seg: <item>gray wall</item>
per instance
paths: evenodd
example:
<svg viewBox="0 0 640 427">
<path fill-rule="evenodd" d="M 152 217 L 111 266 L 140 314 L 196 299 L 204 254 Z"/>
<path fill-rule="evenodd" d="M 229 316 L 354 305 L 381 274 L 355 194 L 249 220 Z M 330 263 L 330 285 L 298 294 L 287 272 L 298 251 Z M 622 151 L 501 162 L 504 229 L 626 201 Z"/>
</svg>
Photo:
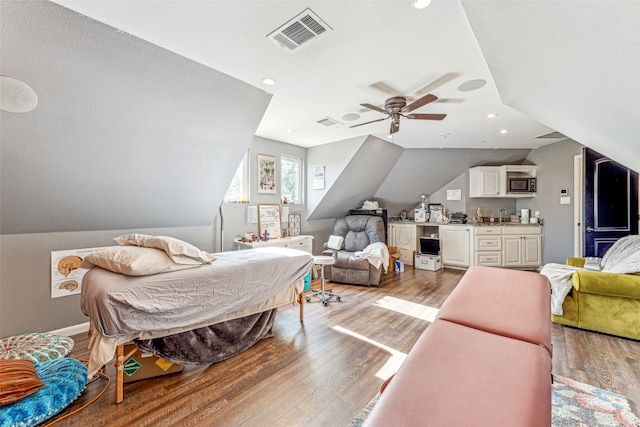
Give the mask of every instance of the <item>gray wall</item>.
<svg viewBox="0 0 640 427">
<path fill-rule="evenodd" d="M 395 164 L 382 184 L 375 193 L 375 197 L 389 210 L 389 214 L 397 216 L 402 209 L 412 209 L 420 203 L 420 194 L 430 195 L 434 194 L 452 180 L 471 167 L 488 163 L 497 164 L 519 163 L 526 157 L 530 150 L 522 149 L 500 150 L 478 149 L 430 149 L 406 149 Z M 429 203 L 437 203 L 431 199 Z"/>
<path fill-rule="evenodd" d="M 0 338 L 23 333 L 50 331 L 84 323 L 90 320 L 81 313 L 79 294 L 54 299 L 50 299 L 51 277 L 51 251 L 108 246 L 115 245 L 113 237 L 134 232 L 139 233 L 174 236 L 206 250 L 211 250 L 213 242 L 213 231 L 211 226 L 197 226 L 193 227 L 159 228 L 144 228 L 82 232 L 61 232 L 0 235 Z"/>
<path fill-rule="evenodd" d="M 214 250 L 214 217 L 235 171 L 249 145 L 272 95 L 228 76 L 46 1 L 2 1 L 0 19 L 0 74 L 20 79 L 36 90 L 40 102 L 34 110 L 22 115 L 0 111 L 0 218 L 0 336 L 57 329 L 87 321 L 81 313 L 78 296 L 50 299 L 50 251 L 110 245 L 112 238 L 124 232 L 150 230 L 157 234 L 168 234 L 191 242 L 207 250 Z"/>
<path fill-rule="evenodd" d="M 582 153 L 583 145 L 571 140 L 560 142 L 541 147 L 532 151 L 526 158 L 532 163 L 538 165 L 537 172 L 538 177 L 537 184 L 537 194 L 535 198 L 517 200 L 517 210 L 528 207 L 532 212 L 538 210 L 544 222 L 544 248 L 543 259 L 544 263 L 564 263 L 567 257 L 574 255 L 574 237 L 575 231 L 574 210 L 575 198 L 573 193 L 574 183 L 574 156 Z M 571 205 L 560 205 L 560 188 L 568 188 L 571 196 Z"/>
<path fill-rule="evenodd" d="M 257 136 L 252 141 L 248 154 L 249 164 L 249 204 L 225 203 L 222 207 L 222 216 L 224 227 L 224 241 L 222 251 L 234 250 L 233 238 L 240 237 L 246 233 L 252 233 L 259 234 L 258 223 L 247 223 L 247 207 L 262 204 L 281 204 L 282 200 L 280 182 L 281 176 L 280 161 L 282 156 L 286 155 L 302 159 L 303 167 L 303 199 L 304 197 L 304 173 L 307 149 Z M 258 194 L 257 189 L 257 158 L 258 154 L 276 157 L 276 181 L 278 185 L 276 189 L 276 194 Z M 306 202 L 299 204 L 287 204 L 290 213 L 300 213 L 303 221 L 306 217 Z M 282 229 L 287 228 L 287 218 L 283 217 Z M 220 218 L 218 216 L 215 229 L 220 230 Z M 219 239 L 216 239 L 216 252 L 220 249 Z M 303 222 L 302 230 L 307 230 Z"/>
</svg>

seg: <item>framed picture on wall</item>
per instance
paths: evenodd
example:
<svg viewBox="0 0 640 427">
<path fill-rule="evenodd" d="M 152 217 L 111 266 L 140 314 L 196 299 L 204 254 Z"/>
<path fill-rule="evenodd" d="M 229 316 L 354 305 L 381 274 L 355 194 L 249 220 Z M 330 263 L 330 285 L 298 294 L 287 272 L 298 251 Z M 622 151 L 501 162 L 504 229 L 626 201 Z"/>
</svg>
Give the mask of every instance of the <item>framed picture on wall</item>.
<svg viewBox="0 0 640 427">
<path fill-rule="evenodd" d="M 258 193 L 271 194 L 276 194 L 276 158 L 272 156 L 262 155 L 257 155 L 257 164 L 258 172 L 257 170 L 258 182 Z"/>
</svg>

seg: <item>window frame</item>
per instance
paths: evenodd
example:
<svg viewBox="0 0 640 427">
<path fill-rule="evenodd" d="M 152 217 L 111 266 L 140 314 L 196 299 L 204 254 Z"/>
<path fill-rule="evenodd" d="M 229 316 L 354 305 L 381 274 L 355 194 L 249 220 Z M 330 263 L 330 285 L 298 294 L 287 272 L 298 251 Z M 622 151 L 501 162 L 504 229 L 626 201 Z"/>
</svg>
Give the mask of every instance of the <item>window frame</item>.
<svg viewBox="0 0 640 427">
<path fill-rule="evenodd" d="M 250 199 L 250 185 L 249 150 L 247 150 L 244 155 L 241 162 L 235 172 L 234 171 L 234 176 L 225 194 L 223 199 L 223 203 L 249 203 Z M 243 180 L 241 184 L 241 193 L 240 198 L 236 200 L 227 198 L 229 191 L 237 175 L 241 169 L 241 176 Z"/>
<path fill-rule="evenodd" d="M 303 158 L 291 155 L 281 154 L 280 159 L 280 189 L 281 187 L 280 195 L 282 200 L 286 196 L 284 193 L 285 189 L 284 180 L 284 174 L 285 168 L 283 165 L 283 161 L 292 162 L 298 164 L 298 175 L 297 179 L 298 193 L 299 200 L 291 200 L 287 196 L 287 204 L 304 204 L 304 160 Z"/>
</svg>

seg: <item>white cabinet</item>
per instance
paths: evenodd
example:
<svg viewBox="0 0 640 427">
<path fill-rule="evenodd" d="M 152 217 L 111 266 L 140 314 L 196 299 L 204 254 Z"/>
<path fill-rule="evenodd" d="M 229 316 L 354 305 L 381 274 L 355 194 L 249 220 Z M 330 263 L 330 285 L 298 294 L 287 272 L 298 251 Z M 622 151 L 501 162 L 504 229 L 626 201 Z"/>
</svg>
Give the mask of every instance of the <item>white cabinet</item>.
<svg viewBox="0 0 640 427">
<path fill-rule="evenodd" d="M 393 223 L 389 225 L 389 245 L 397 247 L 400 258 L 398 258 L 406 264 L 404 265 L 414 265 L 414 257 L 416 249 L 416 224 Z"/>
<path fill-rule="evenodd" d="M 501 267 L 502 265 L 502 227 L 498 226 L 479 226 L 474 228 L 474 265 Z"/>
<path fill-rule="evenodd" d="M 237 249 L 250 249 L 262 247 L 284 247 L 302 250 L 309 253 L 312 253 L 313 237 L 308 235 L 301 235 L 298 236 L 276 239 L 266 241 L 250 242 L 243 242 L 239 239 L 235 239 L 234 243 Z"/>
<path fill-rule="evenodd" d="M 510 198 L 535 197 L 535 193 L 526 193 L 508 192 L 507 185 L 509 178 L 521 178 L 525 177 L 532 178 L 536 177 L 536 171 L 537 167 L 534 165 L 504 165 L 500 166 L 480 166 L 469 169 L 469 197 L 484 197 L 501 198 L 505 197 Z"/>
<path fill-rule="evenodd" d="M 503 227 L 502 243 L 503 245 L 503 267 L 538 267 L 542 265 L 542 228 L 534 226 L 526 227 L 514 227 Z"/>
<path fill-rule="evenodd" d="M 442 262 L 444 266 L 465 267 L 470 267 L 471 251 L 470 241 L 471 239 L 471 226 L 459 225 L 444 225 L 440 227 L 440 242 L 441 246 Z"/>
<path fill-rule="evenodd" d="M 486 167 L 479 167 L 471 168 L 469 172 L 470 174 L 470 197 L 503 197 L 504 194 L 500 184 L 504 181 L 503 176 L 503 169 L 499 166 L 488 166 Z"/>
</svg>

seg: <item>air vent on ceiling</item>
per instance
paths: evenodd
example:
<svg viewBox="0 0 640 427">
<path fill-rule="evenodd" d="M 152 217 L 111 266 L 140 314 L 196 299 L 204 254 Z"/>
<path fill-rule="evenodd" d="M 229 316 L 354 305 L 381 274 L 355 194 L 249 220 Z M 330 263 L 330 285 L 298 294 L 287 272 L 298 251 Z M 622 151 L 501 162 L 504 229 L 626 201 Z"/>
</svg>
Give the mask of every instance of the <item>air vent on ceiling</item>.
<svg viewBox="0 0 640 427">
<path fill-rule="evenodd" d="M 555 131 L 547 134 L 535 137 L 534 139 L 551 139 L 566 138 L 566 136 L 559 132 Z"/>
<path fill-rule="evenodd" d="M 331 118 L 327 117 L 324 118 L 315 122 L 317 123 L 327 127 L 343 125 L 343 124 Z"/>
<path fill-rule="evenodd" d="M 268 35 L 267 37 L 276 43 L 280 46 L 285 48 L 289 51 L 293 51 L 302 45 L 323 35 L 325 35 L 333 30 L 310 9 L 306 10 Z"/>
</svg>

